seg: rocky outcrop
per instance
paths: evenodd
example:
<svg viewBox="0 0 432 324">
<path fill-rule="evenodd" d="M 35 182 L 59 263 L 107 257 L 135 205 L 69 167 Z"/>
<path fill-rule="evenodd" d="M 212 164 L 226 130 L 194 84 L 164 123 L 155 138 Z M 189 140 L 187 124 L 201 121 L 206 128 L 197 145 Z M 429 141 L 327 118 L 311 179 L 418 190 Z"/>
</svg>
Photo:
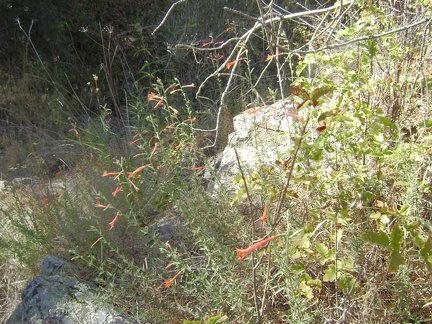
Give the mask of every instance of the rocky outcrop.
<svg viewBox="0 0 432 324">
<path fill-rule="evenodd" d="M 123 323 L 138 323 L 132 319 L 115 311 L 103 303 L 97 296 L 97 291 L 95 286 L 90 283 L 77 279 L 72 275 L 79 270 L 75 266 L 61 259 L 52 256 L 48 256 L 44 259 L 41 271 L 43 273 L 31 281 L 21 294 L 22 302 L 15 310 L 8 320 L 6 324 L 35 323 L 43 324 L 48 323 L 62 324 L 83 323 L 91 324 L 102 323 L 108 324 Z"/>
<path fill-rule="evenodd" d="M 208 188 L 209 191 L 214 191 L 223 188 L 229 192 L 237 191 L 237 186 L 234 180 L 240 173 L 236 153 L 238 154 L 243 172 L 247 175 L 258 169 L 264 165 L 274 165 L 276 160 L 283 161 L 288 150 L 291 146 L 291 134 L 294 120 L 291 113 L 294 109 L 294 103 L 290 100 L 286 99 L 269 106 L 250 109 L 234 117 L 234 132 L 229 135 L 228 144 L 222 152 L 220 160 L 216 169 L 216 181 L 210 181 Z"/>
</svg>

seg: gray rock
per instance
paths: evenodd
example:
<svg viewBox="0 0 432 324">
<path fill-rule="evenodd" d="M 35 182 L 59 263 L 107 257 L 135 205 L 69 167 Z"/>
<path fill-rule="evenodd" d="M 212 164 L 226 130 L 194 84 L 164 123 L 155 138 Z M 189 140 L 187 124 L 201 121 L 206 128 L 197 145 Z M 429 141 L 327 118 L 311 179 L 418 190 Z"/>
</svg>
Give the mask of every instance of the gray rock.
<svg viewBox="0 0 432 324">
<path fill-rule="evenodd" d="M 286 113 L 294 111 L 295 104 L 290 100 L 286 99 L 285 101 L 279 101 L 274 104 L 261 109 L 250 109 L 234 117 L 234 132 L 229 135 L 229 140 L 228 144 L 223 151 L 220 165 L 216 170 L 216 175 L 217 181 L 210 182 L 207 188 L 208 191 L 215 192 L 222 188 L 230 193 L 235 192 L 238 188 L 234 180 L 236 176 L 240 174 L 236 153 L 236 151 L 240 159 L 242 169 L 246 176 L 266 165 L 274 165 L 276 160 L 282 161 L 287 158 L 286 153 L 292 144 L 290 134 L 293 129 L 293 118 Z"/>
<path fill-rule="evenodd" d="M 43 262 L 42 269 L 42 275 L 37 277 L 31 281 L 21 294 L 22 302 L 15 310 L 8 320 L 7 324 L 33 323 L 42 324 L 48 323 L 63 324 L 83 323 L 90 324 L 102 323 L 106 324 L 125 323 L 138 323 L 130 318 L 113 310 L 102 302 L 97 296 L 97 290 L 95 286 L 90 283 L 74 278 L 71 273 L 78 268 L 63 260 L 52 256 L 47 256 Z"/>
</svg>

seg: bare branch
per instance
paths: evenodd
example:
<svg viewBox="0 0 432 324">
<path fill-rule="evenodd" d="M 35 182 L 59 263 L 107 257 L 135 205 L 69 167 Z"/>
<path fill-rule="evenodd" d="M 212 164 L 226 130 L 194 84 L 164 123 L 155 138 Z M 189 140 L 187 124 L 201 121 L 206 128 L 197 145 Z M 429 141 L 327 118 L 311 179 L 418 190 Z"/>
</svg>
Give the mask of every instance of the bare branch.
<svg viewBox="0 0 432 324">
<path fill-rule="evenodd" d="M 431 22 L 432 18 L 425 18 L 411 24 L 399 27 L 385 32 L 372 35 L 368 35 L 359 37 L 342 43 L 325 46 L 314 50 L 303 51 L 299 50 L 291 50 L 291 52 L 302 54 L 315 53 L 326 50 L 336 48 L 343 47 L 355 43 L 361 42 L 367 40 L 375 39 L 392 34 L 400 32 L 422 24 Z"/>
<path fill-rule="evenodd" d="M 171 5 L 171 6 L 165 15 L 163 19 L 160 23 L 154 30 L 152 33 L 153 36 L 162 26 L 165 22 L 168 17 L 175 6 L 186 1 L 187 0 L 179 0 Z"/>
</svg>

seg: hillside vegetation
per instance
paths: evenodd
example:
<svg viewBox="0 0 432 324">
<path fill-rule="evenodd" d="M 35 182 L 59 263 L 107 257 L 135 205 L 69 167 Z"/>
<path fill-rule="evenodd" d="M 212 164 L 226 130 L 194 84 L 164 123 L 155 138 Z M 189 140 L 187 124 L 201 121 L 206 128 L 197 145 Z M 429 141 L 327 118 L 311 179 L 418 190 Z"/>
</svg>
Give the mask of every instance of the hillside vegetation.
<svg viewBox="0 0 432 324">
<path fill-rule="evenodd" d="M 424 323 L 432 322 L 432 204 L 431 179 L 432 128 L 430 84 L 432 80 L 431 18 L 432 4 L 427 0 L 408 1 L 360 0 L 350 1 L 211 1 L 128 1 L 0 1 L 0 58 L 0 168 L 2 179 L 12 181 L 11 190 L 1 191 L 0 264 L 0 320 L 6 319 L 20 300 L 20 291 L 39 270 L 43 257 L 50 253 L 73 261 L 83 270 L 76 276 L 96 283 L 103 298 L 141 323 Z M 297 121 L 291 135 L 292 147 L 278 161 L 236 178 L 239 188 L 235 194 L 206 192 L 203 178 L 204 171 L 214 177 L 214 156 L 223 150 L 232 129 L 232 117 L 252 107 L 260 107 L 295 97 L 296 111 L 289 116 Z M 160 228 L 176 228 L 167 242 Z M 30 176 L 30 184 L 18 180 Z"/>
</svg>

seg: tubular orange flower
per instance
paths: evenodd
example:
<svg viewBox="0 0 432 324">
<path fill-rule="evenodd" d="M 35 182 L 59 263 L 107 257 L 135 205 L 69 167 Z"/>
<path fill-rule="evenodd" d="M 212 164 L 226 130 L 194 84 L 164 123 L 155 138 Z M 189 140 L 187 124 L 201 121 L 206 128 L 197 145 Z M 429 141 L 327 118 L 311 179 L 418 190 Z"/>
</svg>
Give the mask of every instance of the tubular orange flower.
<svg viewBox="0 0 432 324">
<path fill-rule="evenodd" d="M 183 272 L 181 271 L 177 272 L 171 279 L 167 280 L 166 280 L 164 284 L 165 288 L 169 288 L 175 281 L 180 275 Z"/>
<path fill-rule="evenodd" d="M 157 151 L 159 151 L 159 142 L 156 142 L 152 151 L 151 154 L 152 155 Z"/>
<path fill-rule="evenodd" d="M 136 154 L 132 157 L 135 158 L 136 158 L 144 155 L 144 153 L 139 153 L 137 154 Z"/>
<path fill-rule="evenodd" d="M 99 202 L 101 201 L 97 201 L 95 205 L 96 208 L 103 208 L 105 210 L 109 208 L 109 205 L 103 205 Z"/>
<path fill-rule="evenodd" d="M 129 179 L 128 178 L 129 181 L 132 185 L 136 191 L 139 191 L 139 187 L 132 181 Z"/>
<path fill-rule="evenodd" d="M 261 240 L 245 249 L 236 249 L 235 252 L 237 253 L 239 260 L 242 260 L 247 256 L 253 252 L 257 249 L 261 247 L 271 241 L 276 237 L 274 236 L 269 237 L 269 238 Z"/>
<path fill-rule="evenodd" d="M 191 167 L 190 170 L 193 171 L 200 171 L 205 169 L 205 166 L 197 166 L 195 167 Z"/>
<path fill-rule="evenodd" d="M 268 216 L 267 218 L 268 210 L 268 204 L 266 203 L 265 202 L 263 214 L 261 218 L 261 219 L 263 223 L 267 223 L 268 221 Z"/>
<path fill-rule="evenodd" d="M 163 106 L 163 100 L 159 100 L 155 106 L 154 109 L 159 108 L 157 107 Z"/>
<path fill-rule="evenodd" d="M 169 110 L 170 108 L 177 116 L 179 113 L 179 111 L 171 106 L 169 106 Z"/>
<path fill-rule="evenodd" d="M 128 143 L 129 146 L 131 146 L 138 142 L 140 139 L 138 138 L 134 140 L 133 140 Z"/>
<path fill-rule="evenodd" d="M 227 70 L 231 69 L 231 68 L 234 64 L 243 60 L 243 58 L 240 58 L 231 62 L 228 62 L 225 66 L 225 67 Z"/>
<path fill-rule="evenodd" d="M 111 231 L 114 227 L 116 222 L 117 222 L 119 215 L 120 214 L 116 214 L 115 218 L 109 223 L 110 227 L 110 229 Z"/>
<path fill-rule="evenodd" d="M 157 95 L 153 92 L 151 92 L 148 96 L 148 102 L 155 101 L 162 101 L 163 99 L 163 97 Z"/>
<path fill-rule="evenodd" d="M 76 137 L 80 137 L 80 134 L 76 128 L 72 128 L 74 129 L 70 129 L 69 132 L 73 132 L 74 133 Z"/>
<path fill-rule="evenodd" d="M 187 119 L 182 122 L 184 123 L 188 122 L 192 123 L 196 122 L 197 118 L 196 120 L 196 117 L 192 117 L 192 118 Z"/>
<path fill-rule="evenodd" d="M 203 43 L 202 46 L 203 47 L 208 47 L 208 46 L 213 44 L 214 42 L 212 39 L 211 41 Z"/>
<path fill-rule="evenodd" d="M 132 178 L 133 177 L 145 168 L 149 166 L 150 165 L 144 165 L 140 167 L 139 167 L 135 170 L 134 171 L 129 173 L 128 176 L 128 178 Z"/>
<path fill-rule="evenodd" d="M 182 88 L 194 88 L 197 86 L 193 83 L 190 83 L 192 84 L 182 86 Z"/>
<path fill-rule="evenodd" d="M 267 106 L 262 106 L 257 108 L 251 109 L 247 111 L 249 115 L 252 115 L 256 113 L 265 108 L 267 108 Z"/>
<path fill-rule="evenodd" d="M 169 269 L 175 265 L 175 263 L 169 263 L 165 268 L 165 269 Z"/>
<path fill-rule="evenodd" d="M 166 92 L 167 91 L 178 86 L 178 84 L 176 83 L 172 83 L 171 85 L 166 88 Z"/>
<path fill-rule="evenodd" d="M 101 242 L 102 237 L 98 238 L 91 246 L 91 248 L 95 246 L 100 240 Z"/>
<path fill-rule="evenodd" d="M 286 53 L 277 53 L 279 54 L 270 55 L 269 53 L 265 61 L 267 62 L 268 61 L 272 60 L 274 58 L 279 57 L 277 56 L 288 54 Z"/>
<path fill-rule="evenodd" d="M 115 197 L 116 197 L 121 190 L 121 186 L 117 186 L 115 190 L 112 192 L 112 196 Z"/>
<path fill-rule="evenodd" d="M 117 176 L 121 174 L 121 172 L 109 172 L 105 170 L 106 171 L 104 171 L 102 176 L 104 177 L 109 176 Z"/>
</svg>

